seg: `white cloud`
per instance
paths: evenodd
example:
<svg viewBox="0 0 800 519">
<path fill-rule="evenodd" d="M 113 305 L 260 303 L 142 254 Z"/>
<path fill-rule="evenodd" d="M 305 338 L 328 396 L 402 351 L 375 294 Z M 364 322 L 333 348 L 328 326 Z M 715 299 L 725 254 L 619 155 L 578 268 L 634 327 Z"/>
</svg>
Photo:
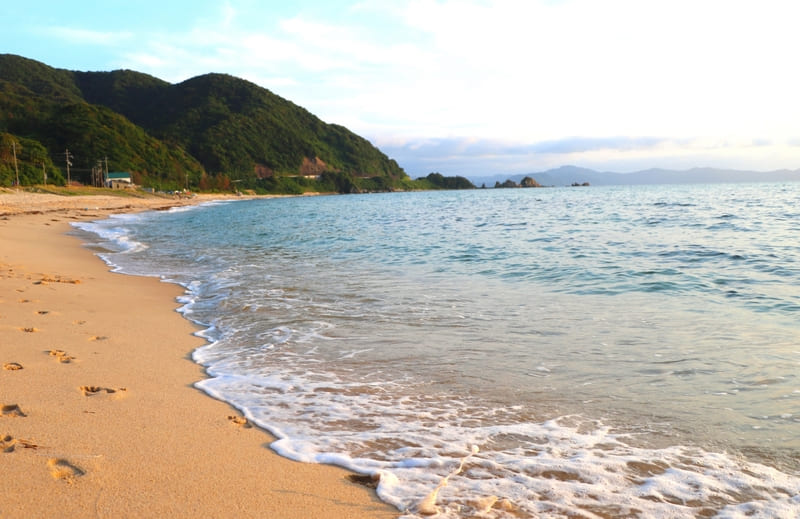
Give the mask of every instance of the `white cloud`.
<svg viewBox="0 0 800 519">
<path fill-rule="evenodd" d="M 139 53 L 131 53 L 126 56 L 126 61 L 135 64 L 134 67 L 139 70 L 148 69 L 159 69 L 168 65 L 163 59 L 158 56 L 152 54 L 137 52 Z"/>
<path fill-rule="evenodd" d="M 165 33 L 136 34 L 137 48 L 126 51 L 121 64 L 176 82 L 205 72 L 225 72 L 253 80 L 315 113 L 326 121 L 339 123 L 400 153 L 451 152 L 431 143 L 466 142 L 459 156 L 483 157 L 510 152 L 504 142 L 516 142 L 531 153 L 517 155 L 521 162 L 559 160 L 614 161 L 619 164 L 671 156 L 733 160 L 746 156 L 788 162 L 792 156 L 778 143 L 799 140 L 800 103 L 795 102 L 800 70 L 794 64 L 794 1 L 701 0 L 422 0 L 392 1 L 363 0 L 331 17 L 320 14 L 305 2 L 282 18 L 251 3 L 225 2 L 216 17 L 193 21 L 190 27 Z M 120 34 L 60 29 L 60 38 L 111 45 Z M 772 142 L 770 146 L 754 145 L 759 138 Z"/>
<path fill-rule="evenodd" d="M 222 7 L 222 28 L 230 28 L 233 24 L 236 18 L 238 13 L 236 9 L 229 2 L 225 2 Z"/>
<path fill-rule="evenodd" d="M 42 30 L 42 33 L 73 44 L 110 45 L 120 45 L 129 41 L 133 35 L 129 32 L 99 31 L 76 28 L 64 27 L 49 27 Z"/>
<path fill-rule="evenodd" d="M 391 139 L 377 142 L 379 147 L 397 159 L 413 177 L 422 176 L 432 171 L 437 171 L 473 177 L 492 174 L 499 172 L 526 173 L 545 170 L 567 164 L 603 170 L 630 172 L 649 168 L 655 166 L 682 169 L 698 166 L 709 166 L 758 170 L 788 168 L 796 170 L 796 150 L 791 150 L 791 143 L 776 142 L 765 139 L 691 139 L 614 137 L 608 138 L 582 138 L 573 137 L 533 144 L 485 139 L 464 139 L 460 138 L 412 140 Z"/>
<path fill-rule="evenodd" d="M 476 103 L 473 114 L 493 132 L 503 135 L 525 135 L 541 138 L 578 133 L 586 135 L 621 134 L 710 134 L 749 132 L 748 125 L 771 126 L 782 109 L 797 109 L 764 99 L 752 99 L 755 93 L 764 90 L 764 81 L 779 80 L 769 88 L 781 90 L 781 103 L 789 99 L 786 85 L 796 84 L 798 74 L 788 64 L 788 51 L 792 46 L 791 18 L 786 3 L 720 2 L 651 2 L 616 0 L 600 2 L 581 0 L 553 3 L 504 1 L 473 3 L 421 0 L 409 3 L 403 13 L 404 21 L 431 36 L 431 50 L 450 79 L 466 86 L 455 92 L 453 103 L 463 94 L 471 94 Z M 452 121 L 465 121 L 456 115 Z"/>
</svg>

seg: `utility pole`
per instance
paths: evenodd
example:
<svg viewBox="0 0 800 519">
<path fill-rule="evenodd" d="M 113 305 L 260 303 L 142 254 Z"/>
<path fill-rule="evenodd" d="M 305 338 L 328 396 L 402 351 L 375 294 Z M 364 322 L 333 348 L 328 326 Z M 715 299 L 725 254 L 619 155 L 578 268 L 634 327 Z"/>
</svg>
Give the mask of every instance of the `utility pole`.
<svg viewBox="0 0 800 519">
<path fill-rule="evenodd" d="M 101 187 L 105 187 L 108 180 L 108 157 L 106 156 L 104 157 L 105 169 L 105 173 L 104 173 L 102 182 Z"/>
<path fill-rule="evenodd" d="M 20 185 L 20 184 L 18 168 L 17 162 L 16 151 L 16 142 L 12 142 L 12 146 L 14 162 L 16 177 L 16 184 L 18 190 Z"/>
<path fill-rule="evenodd" d="M 65 152 L 66 161 L 67 173 L 67 186 L 69 189 L 70 183 L 71 185 L 70 174 L 70 166 L 72 165 L 71 160 L 73 157 L 70 153 L 68 149 L 66 149 Z"/>
<path fill-rule="evenodd" d="M 42 164 L 43 170 L 43 180 L 45 187 L 47 184 L 47 176 L 45 163 L 43 160 Z"/>
</svg>

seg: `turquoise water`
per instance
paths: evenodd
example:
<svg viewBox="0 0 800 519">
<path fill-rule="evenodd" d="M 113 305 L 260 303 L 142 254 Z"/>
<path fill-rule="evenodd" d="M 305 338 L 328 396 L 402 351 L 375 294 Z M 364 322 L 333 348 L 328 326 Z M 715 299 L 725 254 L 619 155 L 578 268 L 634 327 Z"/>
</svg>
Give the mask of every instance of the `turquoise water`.
<svg viewBox="0 0 800 519">
<path fill-rule="evenodd" d="M 800 184 L 734 184 L 728 185 L 565 188 L 289 198 L 222 203 L 175 211 L 121 216 L 78 226 L 95 234 L 91 241 L 115 251 L 102 256 L 123 273 L 158 276 L 185 286 L 184 316 L 204 325 L 209 344 L 193 354 L 211 376 L 197 386 L 232 404 L 280 439 L 271 446 L 282 455 L 305 461 L 331 463 L 382 476 L 378 494 L 410 518 L 438 509 L 439 517 L 792 517 L 800 515 L 800 381 L 797 376 L 800 359 Z M 463 463 L 434 497 L 430 493 Z"/>
</svg>

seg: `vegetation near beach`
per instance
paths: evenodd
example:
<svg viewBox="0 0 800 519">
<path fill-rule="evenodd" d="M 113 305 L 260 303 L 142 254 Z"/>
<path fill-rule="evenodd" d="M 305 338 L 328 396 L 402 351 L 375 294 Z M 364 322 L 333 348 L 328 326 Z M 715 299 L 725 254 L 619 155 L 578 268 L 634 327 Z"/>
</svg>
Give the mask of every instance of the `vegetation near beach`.
<svg viewBox="0 0 800 519">
<path fill-rule="evenodd" d="M 474 184 L 466 178 L 461 176 L 449 177 L 444 176 L 437 172 L 428 174 L 428 176 L 417 180 L 421 187 L 427 189 L 470 189 L 475 188 Z"/>
<path fill-rule="evenodd" d="M 353 192 L 475 187 L 465 179 L 442 181 L 439 177 L 411 180 L 402 168 L 368 141 L 339 125 L 325 123 L 308 111 L 248 81 L 224 74 L 205 74 L 175 85 L 136 71 L 81 72 L 58 69 L 17 55 L 0 54 L 0 186 L 29 185 L 47 182 L 62 185 L 67 181 L 66 162 L 71 162 L 70 180 L 91 184 L 93 168 L 131 172 L 134 184 L 162 190 L 196 189 L 211 191 L 252 190 L 256 192 L 300 193 L 305 192 Z"/>
</svg>

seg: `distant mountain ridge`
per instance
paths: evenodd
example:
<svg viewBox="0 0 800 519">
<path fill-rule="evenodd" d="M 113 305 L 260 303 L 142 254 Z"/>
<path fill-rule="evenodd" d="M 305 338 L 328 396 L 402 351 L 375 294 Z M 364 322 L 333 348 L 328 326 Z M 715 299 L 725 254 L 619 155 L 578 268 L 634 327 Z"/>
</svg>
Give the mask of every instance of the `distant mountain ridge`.
<svg viewBox="0 0 800 519">
<path fill-rule="evenodd" d="M 206 74 L 175 84 L 136 71 L 84 72 L 59 69 L 16 55 L 0 54 L 0 134 L 20 147 L 37 150 L 38 155 L 24 158 L 26 163 L 46 162 L 45 169 L 57 169 L 56 164 L 64 164 L 67 147 L 74 158 L 75 173 L 86 172 L 100 159 L 107 156 L 114 170 L 133 171 L 136 183 L 174 188 L 188 185 L 228 189 L 235 180 L 242 187 L 280 188 L 280 182 L 302 184 L 306 178 L 324 176 L 325 186 L 335 190 L 356 189 L 360 182 L 372 189 L 388 189 L 408 178 L 402 168 L 368 141 L 341 126 L 324 122 L 303 108 L 249 81 L 224 74 Z M 36 174 L 27 167 L 23 176 Z M 10 169 L 4 161 L 0 161 L 0 168 Z"/>
<path fill-rule="evenodd" d="M 777 170 L 764 172 L 700 167 L 686 170 L 674 170 L 654 168 L 630 173 L 601 172 L 590 169 L 573 166 L 563 166 L 561 167 L 535 173 L 530 173 L 515 175 L 496 175 L 470 178 L 478 187 L 485 183 L 486 187 L 493 187 L 495 183 L 507 180 L 520 181 L 526 176 L 534 179 L 543 186 L 568 186 L 574 183 L 581 184 L 587 182 L 593 185 L 640 185 L 747 182 L 781 182 L 800 181 L 800 170 Z"/>
</svg>

